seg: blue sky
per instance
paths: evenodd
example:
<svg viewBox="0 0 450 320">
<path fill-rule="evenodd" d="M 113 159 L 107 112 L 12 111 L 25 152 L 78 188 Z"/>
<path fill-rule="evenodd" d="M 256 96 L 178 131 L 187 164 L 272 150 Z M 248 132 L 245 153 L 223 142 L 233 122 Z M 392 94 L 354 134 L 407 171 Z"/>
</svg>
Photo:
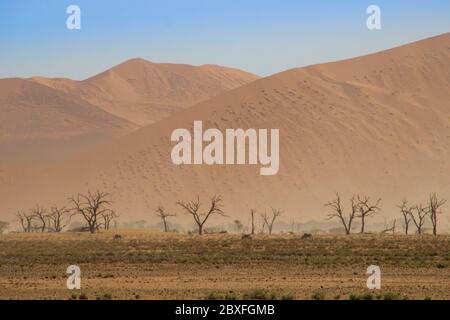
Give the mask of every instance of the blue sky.
<svg viewBox="0 0 450 320">
<path fill-rule="evenodd" d="M 381 50 L 450 31 L 450 0 L 370 0 L 313 0 L 164 0 L 156 1 L 146 0 L 0 0 L 0 77 L 27 77 L 35 75 L 84 79 L 130 58 L 141 57 L 154 62 L 184 63 L 198 65 L 209 63 L 240 68 L 264 76 L 295 67 L 347 58 Z M 366 27 L 366 8 L 372 4 L 380 5 L 382 12 L 382 31 L 369 31 Z M 73 3 L 81 7 L 81 30 L 67 30 L 66 25 L 66 8 Z"/>
</svg>

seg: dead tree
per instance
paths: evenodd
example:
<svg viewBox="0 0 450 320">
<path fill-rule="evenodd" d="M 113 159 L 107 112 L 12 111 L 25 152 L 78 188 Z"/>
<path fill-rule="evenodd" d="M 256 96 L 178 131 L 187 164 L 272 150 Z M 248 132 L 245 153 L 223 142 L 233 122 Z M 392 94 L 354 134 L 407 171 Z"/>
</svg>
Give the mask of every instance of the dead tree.
<svg viewBox="0 0 450 320">
<path fill-rule="evenodd" d="M 234 224 L 236 232 L 239 233 L 243 230 L 244 227 L 241 221 L 239 220 L 234 220 Z"/>
<path fill-rule="evenodd" d="M 328 220 L 335 219 L 333 218 L 338 218 L 343 225 L 346 233 L 348 236 L 351 232 L 352 223 L 356 215 L 358 209 L 358 205 L 357 201 L 354 196 L 350 200 L 351 206 L 351 210 L 349 213 L 347 218 L 344 213 L 344 209 L 342 205 L 340 195 L 336 192 L 336 199 L 324 205 L 330 208 L 334 211 L 328 215 Z"/>
<path fill-rule="evenodd" d="M 376 203 L 372 205 L 370 203 L 370 198 L 366 196 L 362 199 L 359 195 L 357 198 L 358 204 L 357 203 L 358 210 L 358 214 L 355 215 L 355 217 L 361 218 L 361 234 L 363 234 L 365 230 L 365 219 L 376 214 L 380 209 L 379 206 L 381 199 L 378 199 Z"/>
<path fill-rule="evenodd" d="M 261 216 L 264 222 L 264 225 L 266 225 L 268 229 L 269 235 L 273 234 L 272 233 L 274 224 L 276 220 L 282 213 L 282 211 L 278 209 L 273 209 L 272 207 L 272 215 L 270 219 L 266 212 L 263 213 L 265 214 L 261 214 Z"/>
<path fill-rule="evenodd" d="M 266 223 L 263 218 L 261 229 L 261 233 L 264 234 L 265 232 Z M 266 213 L 263 214 L 266 215 Z M 262 214 L 259 215 L 262 216 Z"/>
<path fill-rule="evenodd" d="M 72 197 L 68 199 L 76 206 L 72 209 L 76 212 L 74 213 L 81 215 L 84 219 L 88 225 L 88 229 L 92 234 L 99 230 L 102 225 L 101 220 L 103 217 L 113 211 L 109 208 L 112 203 L 110 194 L 105 192 L 97 191 L 93 193 L 89 191 L 86 195 L 82 194 L 78 194 L 77 197 Z"/>
<path fill-rule="evenodd" d="M 434 193 L 429 196 L 429 198 L 428 213 L 432 224 L 433 230 L 433 235 L 437 236 L 437 215 L 441 213 L 440 208 L 446 203 L 446 199 L 439 199 L 436 193 Z"/>
<path fill-rule="evenodd" d="M 60 232 L 70 223 L 71 215 L 71 211 L 69 208 L 65 207 L 61 207 L 61 208 L 55 206 L 50 209 L 50 214 L 48 215 L 49 225 L 49 229 L 54 232 Z"/>
<path fill-rule="evenodd" d="M 109 230 L 110 228 L 111 222 L 115 219 L 119 217 L 119 216 L 115 211 L 108 209 L 101 214 L 101 216 L 103 219 L 103 226 L 105 230 Z"/>
<path fill-rule="evenodd" d="M 262 219 L 263 223 L 262 224 L 262 233 L 265 233 L 265 227 L 268 226 L 268 222 L 269 218 L 267 214 L 267 212 L 263 212 L 265 213 L 261 213 L 260 215 Z M 269 232 L 270 234 L 270 231 Z"/>
<path fill-rule="evenodd" d="M 31 215 L 35 217 L 40 222 L 40 226 L 39 228 L 42 233 L 47 229 L 48 219 L 48 215 L 45 208 L 41 207 L 38 205 L 36 205 L 36 208 L 29 210 L 31 211 Z"/>
<path fill-rule="evenodd" d="M 209 209 L 203 213 L 199 212 L 201 206 L 199 196 L 195 201 L 185 202 L 179 201 L 176 203 L 186 211 L 185 213 L 191 215 L 197 225 L 198 229 L 198 234 L 201 235 L 203 234 L 203 229 L 206 222 L 212 215 L 217 215 L 226 216 L 222 209 L 222 200 L 220 196 L 213 196 L 210 200 L 211 203 Z"/>
<path fill-rule="evenodd" d="M 410 216 L 411 216 L 412 220 L 415 225 L 417 229 L 417 234 L 421 235 L 423 230 L 423 226 L 425 222 L 425 220 L 428 214 L 428 209 L 423 207 L 422 204 L 417 204 L 419 205 L 414 206 Z"/>
<path fill-rule="evenodd" d="M 405 234 L 408 235 L 409 231 L 409 225 L 411 221 L 412 211 L 413 211 L 413 207 L 408 206 L 408 201 L 405 199 L 403 199 L 401 204 L 397 206 L 400 210 L 401 213 L 403 217 Z"/>
<path fill-rule="evenodd" d="M 251 217 L 251 235 L 254 235 L 255 233 L 255 223 L 254 218 L 256 217 L 254 217 L 256 213 L 256 210 L 252 209 L 251 209 L 250 213 Z"/>
<path fill-rule="evenodd" d="M 32 232 L 32 227 L 33 221 L 35 218 L 32 214 L 18 211 L 16 215 L 17 219 L 18 218 L 22 228 L 25 233 L 28 233 Z"/>
<path fill-rule="evenodd" d="M 381 234 L 386 234 L 384 233 L 392 232 L 392 234 L 395 234 L 396 226 L 396 219 L 394 219 L 393 222 L 392 226 L 390 228 L 386 222 L 385 223 L 385 228 L 382 232 L 381 230 Z"/>
<path fill-rule="evenodd" d="M 3 234 L 9 227 L 9 223 L 4 221 L 0 221 L 0 234 Z"/>
<path fill-rule="evenodd" d="M 169 231 L 167 218 L 176 216 L 176 214 L 171 214 L 167 213 L 164 207 L 160 206 L 158 206 L 158 208 L 154 211 L 156 211 L 156 215 L 162 220 L 164 228 L 164 232 L 168 232 Z"/>
</svg>

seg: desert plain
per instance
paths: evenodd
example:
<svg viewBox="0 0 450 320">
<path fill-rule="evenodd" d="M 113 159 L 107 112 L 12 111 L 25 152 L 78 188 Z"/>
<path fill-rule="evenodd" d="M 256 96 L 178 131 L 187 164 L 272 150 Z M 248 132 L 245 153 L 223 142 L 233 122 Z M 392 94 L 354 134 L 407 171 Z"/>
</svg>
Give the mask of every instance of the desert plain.
<svg viewBox="0 0 450 320">
<path fill-rule="evenodd" d="M 365 235 L 319 235 L 309 239 L 302 239 L 300 234 L 255 235 L 252 239 L 242 239 L 240 235 L 227 234 L 202 236 L 141 230 L 115 230 L 92 235 L 84 233 L 38 234 L 10 234 L 0 236 L 0 299 L 227 299 L 231 300 L 244 299 L 324 299 L 337 300 L 360 299 L 450 299 L 450 235 L 435 236 L 430 235 L 414 236 L 369 234 Z M 81 268 L 81 290 L 68 290 L 66 286 L 66 268 L 74 264 Z M 367 290 L 367 267 L 374 264 L 381 267 L 381 290 Z M 120 234 L 123 238 L 114 240 L 115 234 Z"/>
</svg>

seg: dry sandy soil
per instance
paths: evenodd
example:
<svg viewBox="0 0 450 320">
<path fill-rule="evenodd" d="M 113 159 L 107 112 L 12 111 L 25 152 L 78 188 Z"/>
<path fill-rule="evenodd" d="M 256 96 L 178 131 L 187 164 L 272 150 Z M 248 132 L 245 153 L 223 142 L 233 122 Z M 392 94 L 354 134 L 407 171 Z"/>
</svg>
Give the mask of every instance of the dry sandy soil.
<svg viewBox="0 0 450 320">
<path fill-rule="evenodd" d="M 206 235 L 201 237 L 177 234 L 164 234 L 147 231 L 119 231 L 93 235 L 77 233 L 47 234 L 12 234 L 0 236 L 0 299 L 77 299 L 81 298 L 96 299 L 332 299 L 446 299 L 450 299 L 450 236 L 411 236 L 389 235 L 317 236 L 309 240 L 302 240 L 299 235 L 259 235 L 250 240 L 243 240 L 237 235 Z M 70 291 L 66 289 L 66 268 L 74 263 L 80 266 L 82 274 L 82 291 Z M 380 265 L 382 273 L 382 291 L 371 291 L 366 288 L 366 269 L 371 264 Z M 112 240 L 115 233 L 123 235 L 123 240 Z"/>
</svg>

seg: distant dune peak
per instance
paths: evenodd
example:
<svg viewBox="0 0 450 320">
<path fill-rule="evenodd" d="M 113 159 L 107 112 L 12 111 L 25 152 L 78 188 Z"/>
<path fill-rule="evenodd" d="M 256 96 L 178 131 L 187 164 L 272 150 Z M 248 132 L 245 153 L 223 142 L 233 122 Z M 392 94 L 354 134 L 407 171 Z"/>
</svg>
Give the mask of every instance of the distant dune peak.
<svg viewBox="0 0 450 320">
<path fill-rule="evenodd" d="M 65 80 L 54 79 L 48 80 L 41 78 L 35 80 L 39 82 L 73 94 L 107 112 L 140 126 L 148 125 L 164 118 L 178 111 L 205 100 L 258 79 L 258 76 L 236 69 L 218 66 L 204 67 L 197 67 L 185 64 L 154 63 L 141 58 L 133 58 L 115 66 L 97 75 L 82 81 L 69 83 Z"/>
</svg>

